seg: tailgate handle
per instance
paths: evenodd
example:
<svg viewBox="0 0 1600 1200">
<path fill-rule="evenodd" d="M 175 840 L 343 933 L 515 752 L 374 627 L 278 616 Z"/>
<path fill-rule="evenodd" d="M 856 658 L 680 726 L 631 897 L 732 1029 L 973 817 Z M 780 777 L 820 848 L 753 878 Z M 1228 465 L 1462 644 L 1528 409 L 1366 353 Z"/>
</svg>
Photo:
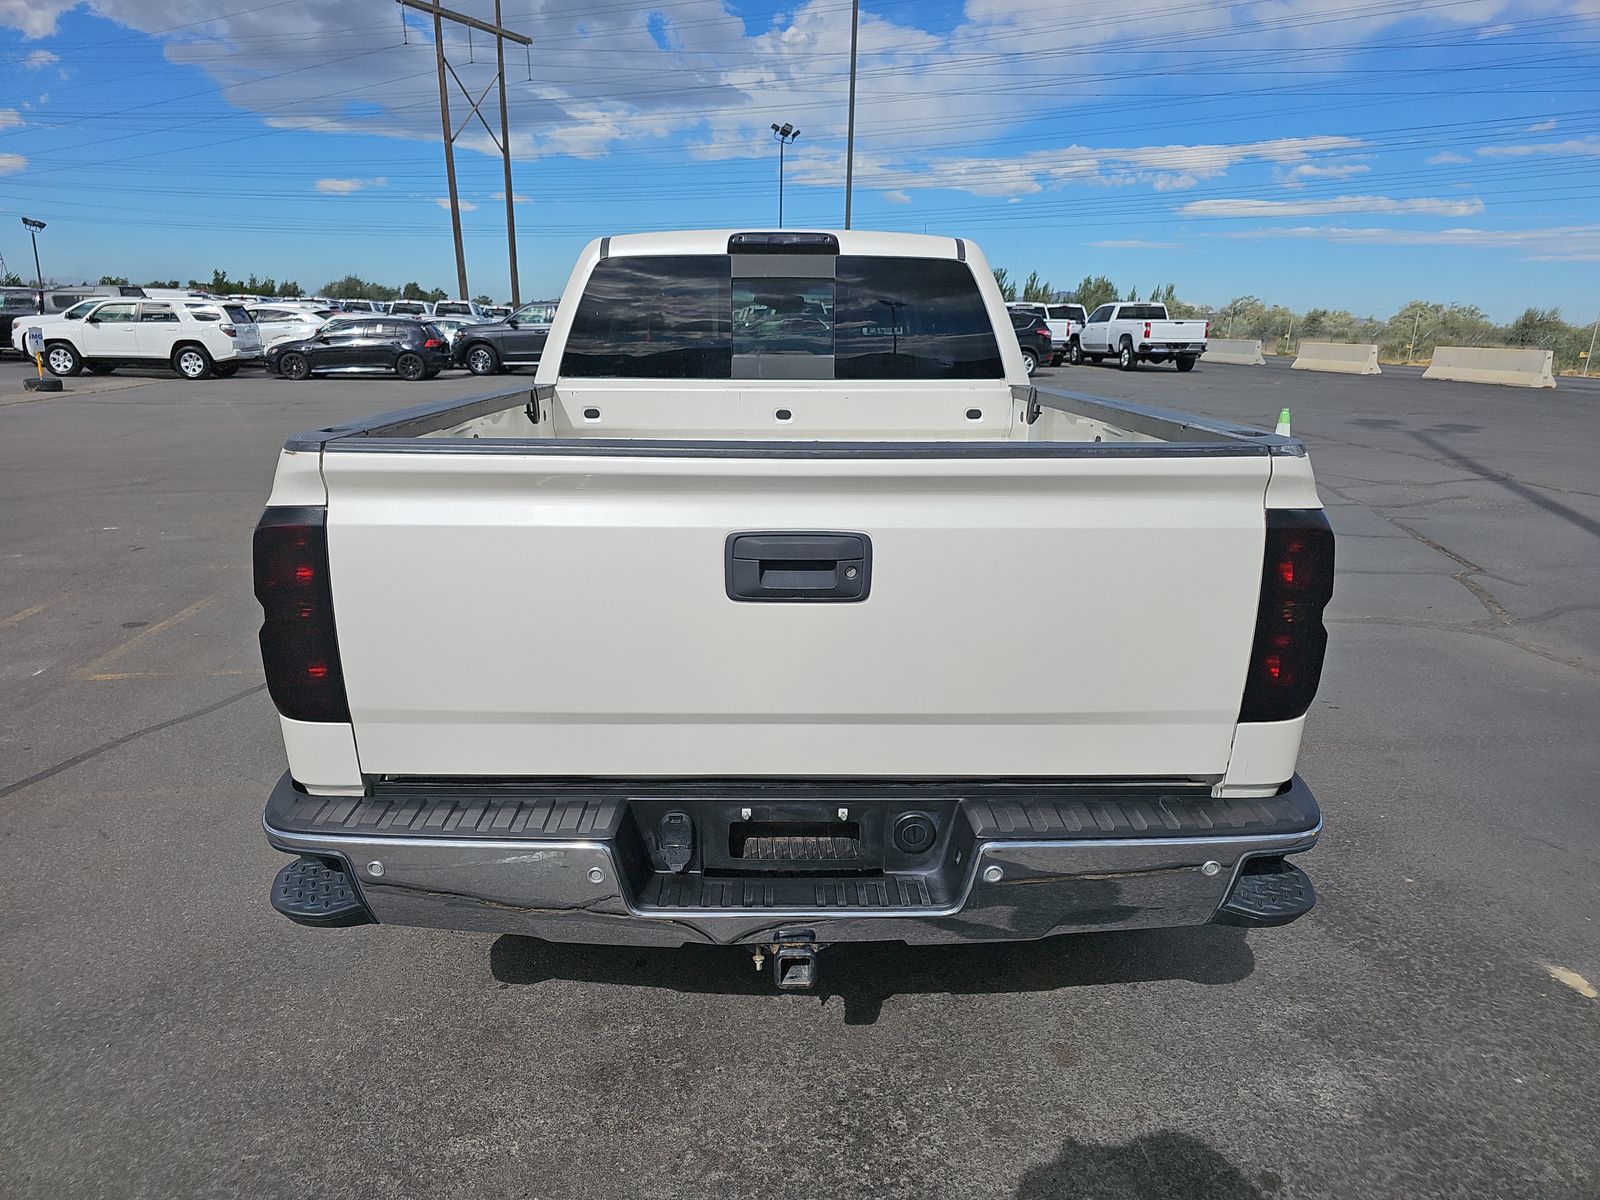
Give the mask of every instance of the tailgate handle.
<svg viewBox="0 0 1600 1200">
<path fill-rule="evenodd" d="M 728 598 L 735 601 L 848 602 L 864 600 L 870 591 L 871 543 L 866 534 L 856 533 L 771 531 L 729 534 L 725 544 L 725 581 Z"/>
</svg>

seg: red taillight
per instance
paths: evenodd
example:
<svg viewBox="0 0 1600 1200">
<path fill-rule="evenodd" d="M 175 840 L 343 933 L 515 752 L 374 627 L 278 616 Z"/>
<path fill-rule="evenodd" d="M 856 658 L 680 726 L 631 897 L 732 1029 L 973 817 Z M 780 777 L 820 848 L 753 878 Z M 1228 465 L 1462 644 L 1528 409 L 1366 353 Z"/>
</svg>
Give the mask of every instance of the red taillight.
<svg viewBox="0 0 1600 1200">
<path fill-rule="evenodd" d="M 1151 322 L 1145 321 L 1143 327 L 1143 336 L 1147 341 L 1151 336 Z"/>
<path fill-rule="evenodd" d="M 219 325 L 220 331 L 227 336 L 232 337 L 237 336 L 237 329 L 233 324 L 224 323 Z"/>
<path fill-rule="evenodd" d="M 444 348 L 445 344 L 443 340 L 435 338 L 428 338 L 424 344 L 424 348 L 434 350 Z"/>
<path fill-rule="evenodd" d="M 1209 320 L 1205 322 L 1203 333 L 1203 338 L 1209 338 Z"/>
<path fill-rule="evenodd" d="M 350 720 L 339 655 L 327 569 L 326 509 L 321 507 L 267 508 L 255 530 L 253 541 L 255 594 L 265 613 L 259 639 L 269 693 L 281 715 L 298 721 L 345 722 Z"/>
<path fill-rule="evenodd" d="M 1319 683 L 1328 638 L 1321 615 L 1332 594 L 1335 558 L 1333 533 L 1322 510 L 1268 510 L 1261 588 L 1255 631 L 1239 721 L 1244 722 L 1282 721 L 1299 717 L 1309 709 Z"/>
</svg>

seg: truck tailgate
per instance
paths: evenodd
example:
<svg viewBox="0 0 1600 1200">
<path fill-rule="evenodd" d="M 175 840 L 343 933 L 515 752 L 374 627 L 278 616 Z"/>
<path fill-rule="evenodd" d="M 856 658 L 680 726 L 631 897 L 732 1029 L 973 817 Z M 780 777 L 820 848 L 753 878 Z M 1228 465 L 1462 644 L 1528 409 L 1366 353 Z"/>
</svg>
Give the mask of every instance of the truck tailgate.
<svg viewBox="0 0 1600 1200">
<path fill-rule="evenodd" d="M 361 770 L 415 776 L 1219 776 L 1226 768 L 1243 686 L 1260 584 L 1267 456 L 1034 457 L 560 456 L 509 453 L 344 451 L 331 444 L 323 456 L 334 610 Z M 742 603 L 728 597 L 724 551 L 730 533 L 773 530 L 860 532 L 872 541 L 870 595 L 857 603 Z"/>
</svg>

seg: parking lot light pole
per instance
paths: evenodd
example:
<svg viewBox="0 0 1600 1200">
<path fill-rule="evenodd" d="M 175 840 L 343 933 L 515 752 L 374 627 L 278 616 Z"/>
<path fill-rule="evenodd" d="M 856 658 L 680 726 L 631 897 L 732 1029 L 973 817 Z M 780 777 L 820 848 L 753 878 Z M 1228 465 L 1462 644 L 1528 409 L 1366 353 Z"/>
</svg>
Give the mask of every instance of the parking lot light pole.
<svg viewBox="0 0 1600 1200">
<path fill-rule="evenodd" d="M 785 122 L 781 127 L 774 123 L 771 127 L 774 137 L 780 146 L 779 195 L 778 228 L 784 228 L 784 151 L 787 145 L 792 143 L 800 134 L 800 130 Z"/>
<path fill-rule="evenodd" d="M 22 222 L 29 231 L 35 260 L 37 291 L 36 298 L 37 310 L 40 315 L 44 314 L 43 292 L 44 288 L 37 244 L 37 232 L 46 228 L 46 223 L 29 218 L 23 216 Z"/>
<path fill-rule="evenodd" d="M 851 229 L 853 178 L 853 151 L 855 131 L 859 10 L 859 0 L 852 0 L 852 16 L 849 87 L 844 222 L 844 229 Z"/>
</svg>

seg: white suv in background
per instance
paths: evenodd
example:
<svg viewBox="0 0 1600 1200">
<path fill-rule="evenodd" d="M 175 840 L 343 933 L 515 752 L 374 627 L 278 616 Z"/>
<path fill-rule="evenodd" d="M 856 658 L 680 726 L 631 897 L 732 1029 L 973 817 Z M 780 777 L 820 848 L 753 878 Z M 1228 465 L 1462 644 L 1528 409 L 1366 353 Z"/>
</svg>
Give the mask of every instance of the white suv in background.
<svg viewBox="0 0 1600 1200">
<path fill-rule="evenodd" d="M 85 369 L 94 374 L 106 374 L 122 365 L 169 366 L 190 381 L 234 374 L 243 363 L 259 360 L 263 352 L 259 330 L 243 307 L 225 302 L 200 303 L 171 300 L 109 300 L 86 313 L 78 323 L 47 327 L 44 363 L 57 376 L 75 376 Z"/>
<path fill-rule="evenodd" d="M 331 309 L 262 304 L 248 307 L 247 311 L 258 327 L 264 349 L 281 340 L 298 340 L 311 337 L 329 320 L 341 315 L 355 316 L 359 314 L 340 314 Z"/>
<path fill-rule="evenodd" d="M 392 302 L 388 310 L 389 315 L 428 318 L 434 316 L 434 306 L 428 302 L 412 300 L 397 300 Z"/>
<path fill-rule="evenodd" d="M 443 300 L 435 303 L 433 307 L 433 315 L 437 317 L 455 317 L 473 321 L 486 322 L 490 320 L 483 307 L 474 302 L 459 300 Z"/>
</svg>

